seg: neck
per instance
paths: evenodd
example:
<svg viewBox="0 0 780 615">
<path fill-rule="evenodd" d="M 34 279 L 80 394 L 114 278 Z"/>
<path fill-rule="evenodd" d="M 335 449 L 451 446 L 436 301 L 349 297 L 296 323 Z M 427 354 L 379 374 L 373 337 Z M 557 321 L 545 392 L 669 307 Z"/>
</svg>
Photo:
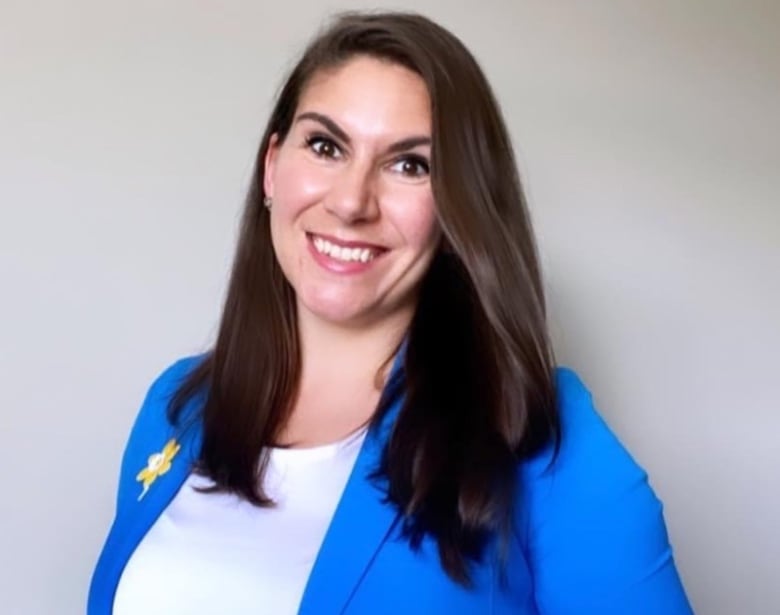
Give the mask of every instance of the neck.
<svg viewBox="0 0 780 615">
<path fill-rule="evenodd" d="M 410 310 L 391 316 L 371 327 L 351 328 L 324 321 L 299 306 L 298 313 L 298 325 L 301 355 L 301 384 L 304 389 L 309 385 L 323 382 L 336 383 L 343 382 L 348 387 L 375 380 L 380 389 L 392 366 L 392 359 L 408 328 L 412 314 Z"/>
<path fill-rule="evenodd" d="M 339 440 L 356 429 L 367 424 L 376 409 L 383 387 L 392 367 L 392 359 L 409 325 L 411 312 L 386 319 L 380 325 L 360 328 L 347 328 L 323 321 L 299 306 L 298 313 L 298 326 L 301 357 L 301 371 L 295 400 L 285 425 L 277 436 L 279 441 L 295 446 L 310 446 Z"/>
</svg>

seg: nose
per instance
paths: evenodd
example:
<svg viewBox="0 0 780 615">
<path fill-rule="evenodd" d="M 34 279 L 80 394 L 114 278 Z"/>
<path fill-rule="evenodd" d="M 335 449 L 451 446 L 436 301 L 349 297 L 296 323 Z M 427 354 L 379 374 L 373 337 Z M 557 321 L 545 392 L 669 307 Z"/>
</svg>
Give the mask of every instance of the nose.
<svg viewBox="0 0 780 615">
<path fill-rule="evenodd" d="M 374 219 L 378 213 L 375 188 L 376 180 L 373 165 L 369 162 L 362 162 L 355 161 L 345 166 L 340 174 L 334 179 L 334 183 L 325 201 L 325 209 L 346 224 L 353 224 Z"/>
</svg>

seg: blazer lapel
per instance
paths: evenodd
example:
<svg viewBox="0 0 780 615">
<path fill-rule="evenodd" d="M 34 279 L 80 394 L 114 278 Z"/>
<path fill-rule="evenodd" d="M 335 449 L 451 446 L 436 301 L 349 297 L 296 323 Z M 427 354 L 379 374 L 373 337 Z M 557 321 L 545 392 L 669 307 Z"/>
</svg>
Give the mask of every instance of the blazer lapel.
<svg viewBox="0 0 780 615">
<path fill-rule="evenodd" d="M 386 480 L 369 480 L 369 475 L 377 468 L 386 442 L 402 403 L 402 399 L 399 395 L 380 424 L 376 425 L 369 430 L 318 554 L 304 592 L 299 610 L 299 615 L 319 615 L 323 613 L 343 613 L 378 551 L 396 527 L 402 516 L 392 504 L 386 502 Z M 396 377 L 400 364 L 400 357 L 392 371 Z"/>
<path fill-rule="evenodd" d="M 89 615 L 108 614 L 112 612 L 114 596 L 124 568 L 140 542 L 178 491 L 190 473 L 200 447 L 201 435 L 200 430 L 192 428 L 184 433 L 170 433 L 181 447 L 171 462 L 170 470 L 157 478 L 145 494 L 139 500 L 126 502 L 114 521 L 94 573 L 88 603 L 88 611 Z M 147 461 L 147 455 L 155 452 L 164 446 L 168 439 L 164 438 L 152 445 L 151 449 L 128 460 L 130 468 L 133 472 L 142 470 Z M 138 482 L 136 491 L 141 494 L 142 486 Z"/>
</svg>

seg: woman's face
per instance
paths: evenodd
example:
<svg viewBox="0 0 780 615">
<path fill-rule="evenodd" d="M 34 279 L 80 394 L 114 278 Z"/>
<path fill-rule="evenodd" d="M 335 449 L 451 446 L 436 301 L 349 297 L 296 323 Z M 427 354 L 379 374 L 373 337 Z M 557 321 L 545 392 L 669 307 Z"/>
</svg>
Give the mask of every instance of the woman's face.
<svg viewBox="0 0 780 615">
<path fill-rule="evenodd" d="M 276 256 L 297 297 L 299 316 L 312 316 L 342 325 L 363 327 L 396 317 L 410 316 L 414 308 L 418 287 L 440 242 L 430 179 L 431 129 L 430 99 L 424 81 L 415 73 L 397 64 L 360 56 L 332 70 L 316 74 L 302 93 L 290 131 L 282 143 L 274 137 L 265 159 L 265 193 L 272 198 L 271 234 Z"/>
</svg>

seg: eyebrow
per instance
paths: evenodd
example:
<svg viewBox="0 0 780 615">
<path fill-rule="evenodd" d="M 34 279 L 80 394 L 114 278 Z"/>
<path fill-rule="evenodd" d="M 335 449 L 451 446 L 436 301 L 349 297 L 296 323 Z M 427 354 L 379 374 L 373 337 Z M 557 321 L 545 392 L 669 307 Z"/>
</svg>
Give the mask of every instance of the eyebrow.
<svg viewBox="0 0 780 615">
<path fill-rule="evenodd" d="M 297 116 L 295 122 L 307 119 L 315 121 L 321 124 L 337 138 L 348 145 L 351 144 L 351 139 L 343 129 L 331 118 L 324 114 L 313 112 L 304 112 Z M 433 140 L 430 137 L 421 135 L 422 136 L 414 136 L 403 139 L 392 144 L 387 149 L 388 153 L 397 153 L 413 149 L 418 146 L 431 145 Z"/>
</svg>

